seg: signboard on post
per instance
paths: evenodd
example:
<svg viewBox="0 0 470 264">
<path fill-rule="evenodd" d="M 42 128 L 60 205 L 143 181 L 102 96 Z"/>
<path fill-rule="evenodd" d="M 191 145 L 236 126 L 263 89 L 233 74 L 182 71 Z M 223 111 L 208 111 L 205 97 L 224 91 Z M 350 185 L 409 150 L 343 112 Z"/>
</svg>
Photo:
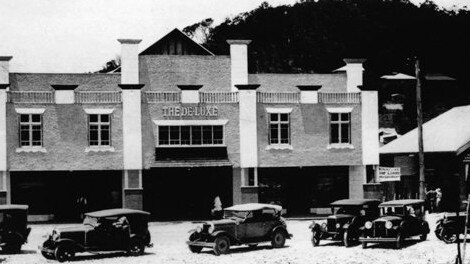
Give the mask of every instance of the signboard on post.
<svg viewBox="0 0 470 264">
<path fill-rule="evenodd" d="M 378 182 L 396 181 L 400 181 L 401 174 L 401 170 L 400 167 L 379 167 L 378 170 Z"/>
</svg>

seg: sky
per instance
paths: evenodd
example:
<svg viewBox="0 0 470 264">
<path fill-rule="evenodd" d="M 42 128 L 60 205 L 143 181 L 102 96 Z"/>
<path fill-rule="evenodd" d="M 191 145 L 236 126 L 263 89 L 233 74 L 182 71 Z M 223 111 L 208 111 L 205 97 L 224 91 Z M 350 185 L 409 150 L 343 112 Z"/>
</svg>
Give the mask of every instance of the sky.
<svg viewBox="0 0 470 264">
<path fill-rule="evenodd" d="M 140 50 L 144 49 L 176 27 L 180 29 L 206 18 L 213 18 L 216 24 L 220 23 L 227 17 L 233 17 L 242 12 L 249 11 L 259 6 L 264 0 L 104 0 L 0 0 L 0 56 L 13 56 L 10 65 L 10 72 L 87 72 L 99 70 L 105 63 L 120 54 L 120 48 L 117 38 L 135 38 L 143 40 L 140 45 Z M 454 5 L 461 7 L 466 5 L 470 7 L 470 0 L 434 0 L 438 5 L 449 8 Z M 271 5 L 294 4 L 298 0 L 266 0 Z M 424 0 L 410 0 L 416 4 Z"/>
</svg>

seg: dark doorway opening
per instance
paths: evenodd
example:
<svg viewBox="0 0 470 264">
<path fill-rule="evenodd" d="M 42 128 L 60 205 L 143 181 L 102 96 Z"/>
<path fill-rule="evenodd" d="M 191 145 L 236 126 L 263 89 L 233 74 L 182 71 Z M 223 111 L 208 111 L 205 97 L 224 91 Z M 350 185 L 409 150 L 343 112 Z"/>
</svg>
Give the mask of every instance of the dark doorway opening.
<svg viewBox="0 0 470 264">
<path fill-rule="evenodd" d="M 153 219 L 162 221 L 177 220 L 193 220 L 210 219 L 215 197 L 219 196 L 224 208 L 232 205 L 232 198 L 233 194 L 232 185 L 232 167 L 180 167 L 178 168 L 154 168 L 143 172 L 144 200 L 144 209 L 151 212 Z"/>
<path fill-rule="evenodd" d="M 259 169 L 259 184 L 260 188 L 259 199 L 261 203 L 273 203 L 282 205 L 287 211 L 287 215 L 292 216 L 310 215 L 310 208 L 323 208 L 328 207 L 331 202 L 349 197 L 349 171 L 348 167 L 305 167 L 285 168 L 265 168 Z"/>
<path fill-rule="evenodd" d="M 47 172 L 11 172 L 12 203 L 29 205 L 29 215 L 54 215 L 54 220 L 60 222 L 76 222 L 81 221 L 80 216 L 80 211 L 93 211 L 112 208 L 118 208 L 122 207 L 122 171 L 51 171 Z M 82 197 L 86 199 L 86 205 L 78 200 Z"/>
</svg>

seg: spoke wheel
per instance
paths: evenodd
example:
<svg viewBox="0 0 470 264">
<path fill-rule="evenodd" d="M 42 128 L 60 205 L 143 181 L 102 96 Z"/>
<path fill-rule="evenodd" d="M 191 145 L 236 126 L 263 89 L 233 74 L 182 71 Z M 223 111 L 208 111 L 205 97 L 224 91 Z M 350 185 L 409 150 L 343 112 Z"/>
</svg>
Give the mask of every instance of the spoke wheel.
<svg viewBox="0 0 470 264">
<path fill-rule="evenodd" d="M 138 239 L 132 239 L 130 245 L 128 252 L 131 255 L 136 256 L 144 254 L 145 246 L 142 240 Z"/>
<path fill-rule="evenodd" d="M 313 232 L 312 233 L 312 237 L 311 241 L 313 246 L 315 247 L 319 245 L 320 241 L 320 238 L 317 232 L 315 231 Z"/>
<path fill-rule="evenodd" d="M 214 251 L 215 255 L 226 254 L 228 254 L 230 250 L 230 242 L 227 236 L 220 236 L 216 238 L 214 242 Z"/>
<path fill-rule="evenodd" d="M 353 242 L 351 237 L 348 231 L 345 231 L 343 235 L 343 242 L 345 247 L 349 247 L 352 246 L 352 242 Z"/>
<path fill-rule="evenodd" d="M 454 243 L 456 242 L 458 238 L 458 234 L 457 234 L 451 230 L 443 230 L 441 237 L 441 238 L 444 242 L 449 244 Z"/>
<path fill-rule="evenodd" d="M 283 231 L 279 230 L 274 232 L 272 239 L 271 244 L 273 248 L 279 248 L 284 247 L 286 239 L 286 237 Z"/>
<path fill-rule="evenodd" d="M 70 247 L 64 246 L 58 246 L 55 250 L 54 255 L 57 261 L 62 262 L 68 261 L 74 258 L 75 254 L 75 253 Z"/>
</svg>

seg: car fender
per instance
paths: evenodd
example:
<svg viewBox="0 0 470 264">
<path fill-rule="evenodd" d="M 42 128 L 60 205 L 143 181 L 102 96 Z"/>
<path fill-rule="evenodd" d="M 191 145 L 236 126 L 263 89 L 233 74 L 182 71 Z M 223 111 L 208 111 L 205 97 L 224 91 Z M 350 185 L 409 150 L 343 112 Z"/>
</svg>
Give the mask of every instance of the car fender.
<svg viewBox="0 0 470 264">
<path fill-rule="evenodd" d="M 310 224 L 310 228 L 313 233 L 314 231 L 319 232 L 321 231 L 321 226 L 317 223 L 316 222 L 313 226 L 311 225 Z"/>
<path fill-rule="evenodd" d="M 423 221 L 422 225 L 423 227 L 423 232 L 424 230 L 427 235 L 430 231 L 429 225 L 427 221 Z"/>
<path fill-rule="evenodd" d="M 280 230 L 281 231 L 283 232 L 287 239 L 289 236 L 289 234 L 287 230 L 284 226 L 276 226 L 276 227 L 272 229 L 270 235 L 271 233 L 271 235 Z"/>
</svg>

